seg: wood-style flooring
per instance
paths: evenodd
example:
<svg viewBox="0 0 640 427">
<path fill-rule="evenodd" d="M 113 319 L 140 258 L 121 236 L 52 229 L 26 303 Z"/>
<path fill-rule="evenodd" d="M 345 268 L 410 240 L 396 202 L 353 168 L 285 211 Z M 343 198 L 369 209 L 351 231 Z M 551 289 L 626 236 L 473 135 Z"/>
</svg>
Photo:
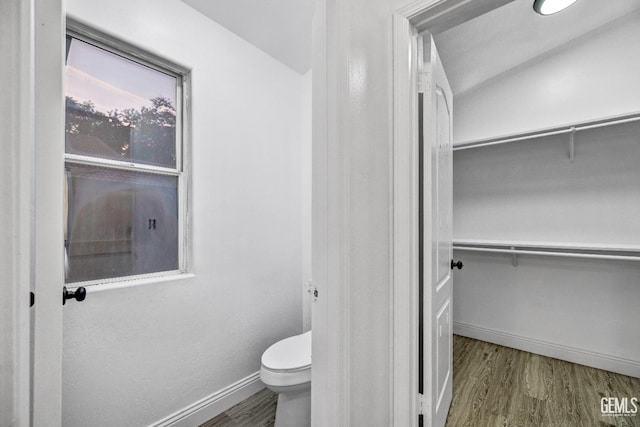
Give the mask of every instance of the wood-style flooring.
<svg viewBox="0 0 640 427">
<path fill-rule="evenodd" d="M 203 424 L 198 427 L 274 427 L 277 398 L 277 394 L 266 388 L 264 389 Z"/>
<path fill-rule="evenodd" d="M 640 379 L 613 373 L 463 337 L 455 336 L 453 351 L 453 398 L 447 421 L 446 427 L 492 427 L 497 426 L 530 427 L 602 427 L 609 426 L 640 427 L 640 412 L 634 417 L 612 416 L 602 416 L 600 402 L 602 397 L 640 397 Z"/>
<path fill-rule="evenodd" d="M 448 416 L 446 427 L 605 427 L 613 426 L 628 427 L 640 427 L 640 412 L 635 417 L 603 416 L 600 410 L 600 398 L 605 397 L 640 397 L 640 379 L 621 375 L 459 336 L 454 336 L 453 346 L 453 400 Z M 261 427 L 274 425 L 277 394 L 265 389 L 205 423 L 199 427 Z"/>
</svg>

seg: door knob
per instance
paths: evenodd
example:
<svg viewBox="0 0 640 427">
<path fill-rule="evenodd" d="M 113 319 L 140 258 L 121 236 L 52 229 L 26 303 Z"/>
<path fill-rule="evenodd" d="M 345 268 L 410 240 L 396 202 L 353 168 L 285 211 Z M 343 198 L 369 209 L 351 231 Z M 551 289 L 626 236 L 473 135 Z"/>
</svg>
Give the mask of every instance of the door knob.
<svg viewBox="0 0 640 427">
<path fill-rule="evenodd" d="M 77 287 L 75 291 L 69 291 L 66 286 L 63 286 L 63 298 L 62 302 L 65 306 L 67 298 L 68 299 L 76 299 L 76 301 L 80 302 L 85 300 L 86 296 L 86 289 L 83 287 Z"/>
<path fill-rule="evenodd" d="M 456 262 L 453 260 L 451 260 L 451 268 L 452 270 L 457 267 L 459 270 L 463 268 L 463 264 L 462 261 L 458 261 Z"/>
</svg>

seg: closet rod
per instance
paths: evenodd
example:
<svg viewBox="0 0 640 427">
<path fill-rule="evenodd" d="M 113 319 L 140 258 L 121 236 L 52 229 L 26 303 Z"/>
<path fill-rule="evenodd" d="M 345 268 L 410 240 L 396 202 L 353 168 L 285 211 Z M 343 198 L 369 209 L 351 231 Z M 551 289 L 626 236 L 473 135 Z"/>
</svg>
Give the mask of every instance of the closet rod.
<svg viewBox="0 0 640 427">
<path fill-rule="evenodd" d="M 453 151 L 484 147 L 525 140 L 534 139 L 550 136 L 564 134 L 569 134 L 573 132 L 598 128 L 638 121 L 640 121 L 640 113 L 633 114 L 606 119 L 598 119 L 581 123 L 571 126 L 564 126 L 560 128 L 553 128 L 549 130 L 523 134 L 519 136 L 510 136 L 486 139 L 482 140 L 463 143 L 453 147 Z"/>
<path fill-rule="evenodd" d="M 486 248 L 480 247 L 458 246 L 454 245 L 452 249 L 473 252 L 501 253 L 515 255 L 530 255 L 545 256 L 568 257 L 575 258 L 598 259 L 610 260 L 631 261 L 640 261 L 640 256 L 609 255 L 601 254 L 593 254 L 573 252 L 556 252 L 540 250 L 525 250 L 505 248 L 501 249 Z"/>
</svg>

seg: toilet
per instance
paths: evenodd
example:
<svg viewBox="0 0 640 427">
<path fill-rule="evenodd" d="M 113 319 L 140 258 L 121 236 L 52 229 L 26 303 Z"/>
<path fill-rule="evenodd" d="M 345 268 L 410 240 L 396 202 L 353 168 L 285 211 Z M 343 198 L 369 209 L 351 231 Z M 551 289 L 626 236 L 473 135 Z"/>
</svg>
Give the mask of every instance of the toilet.
<svg viewBox="0 0 640 427">
<path fill-rule="evenodd" d="M 275 427 L 306 427 L 311 426 L 311 331 L 281 340 L 270 346 L 262 355 L 261 363 L 260 378 L 267 387 L 278 394 L 275 423 Z"/>
</svg>

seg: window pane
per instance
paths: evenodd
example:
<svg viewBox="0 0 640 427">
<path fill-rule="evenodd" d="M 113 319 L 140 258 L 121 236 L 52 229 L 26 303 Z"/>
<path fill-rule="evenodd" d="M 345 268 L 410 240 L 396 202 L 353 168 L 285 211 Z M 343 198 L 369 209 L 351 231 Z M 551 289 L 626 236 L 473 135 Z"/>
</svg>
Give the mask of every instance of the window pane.
<svg viewBox="0 0 640 427">
<path fill-rule="evenodd" d="M 74 38 L 67 36 L 67 53 L 65 70 L 66 94 L 66 153 L 76 154 L 176 168 L 176 112 L 177 78 L 169 75 Z"/>
<path fill-rule="evenodd" d="M 67 244 L 69 266 L 66 283 L 175 270 L 179 269 L 178 252 L 178 177 L 67 164 L 68 195 Z"/>
</svg>

